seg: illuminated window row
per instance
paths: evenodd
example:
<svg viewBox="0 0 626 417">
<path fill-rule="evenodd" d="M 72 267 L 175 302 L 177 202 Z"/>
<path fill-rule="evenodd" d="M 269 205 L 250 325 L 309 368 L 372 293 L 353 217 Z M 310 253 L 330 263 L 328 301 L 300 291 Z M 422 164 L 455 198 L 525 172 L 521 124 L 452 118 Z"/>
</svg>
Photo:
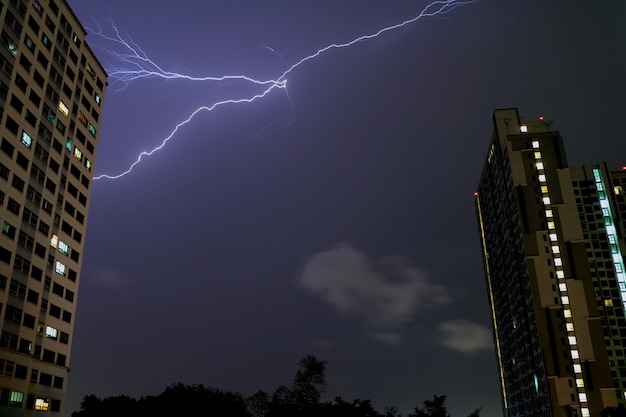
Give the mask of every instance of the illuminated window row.
<svg viewBox="0 0 626 417">
<path fill-rule="evenodd" d="M 609 201 L 605 191 L 604 181 L 603 180 L 599 168 L 593 168 L 593 172 L 596 188 L 599 198 L 606 230 L 612 255 L 612 260 L 615 268 L 620 290 L 622 301 L 626 302 L 626 272 L 625 272 L 623 259 L 619 245 L 617 243 L 617 238 L 616 229 L 614 225 Z"/>
<path fill-rule="evenodd" d="M 576 378 L 576 385 L 578 393 L 579 402 L 583 404 L 587 402 L 587 395 L 585 391 L 579 352 L 577 348 L 577 339 L 575 335 L 575 329 L 573 324 L 567 285 L 564 274 L 558 235 L 555 231 L 556 230 L 546 176 L 543 171 L 544 167 L 540 150 L 539 141 L 534 140 L 532 144 L 536 166 L 538 173 L 538 180 L 540 184 L 546 219 L 549 232 L 549 237 L 557 279 L 559 280 L 559 291 L 561 295 L 561 303 L 564 308 L 564 317 L 566 320 L 566 330 L 568 334 L 568 343 L 570 347 L 570 352 L 573 363 L 573 367 Z M 588 408 L 581 407 L 581 415 L 585 415 L 584 410 L 587 410 L 587 416 L 589 416 Z"/>
</svg>

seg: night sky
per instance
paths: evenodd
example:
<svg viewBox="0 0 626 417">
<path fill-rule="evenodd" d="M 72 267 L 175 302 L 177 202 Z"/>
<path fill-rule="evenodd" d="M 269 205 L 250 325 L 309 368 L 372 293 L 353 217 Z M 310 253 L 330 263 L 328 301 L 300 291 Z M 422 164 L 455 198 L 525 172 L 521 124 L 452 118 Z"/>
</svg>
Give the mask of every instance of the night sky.
<svg viewBox="0 0 626 417">
<path fill-rule="evenodd" d="M 371 399 L 378 410 L 393 404 L 406 413 L 434 394 L 448 394 L 449 412 L 459 417 L 482 405 L 484 417 L 500 416 L 499 384 L 473 199 L 492 131 L 491 115 L 495 108 L 518 107 L 521 115 L 533 120 L 543 114 L 564 137 L 570 164 L 608 161 L 614 169 L 626 164 L 626 143 L 623 128 L 626 105 L 626 1 L 481 0 L 440 17 L 428 18 L 349 48 L 330 51 L 296 68 L 288 77 L 288 96 L 280 89 L 251 104 L 229 105 L 197 115 L 159 152 L 145 160 L 123 179 L 94 181 L 75 328 L 66 413 L 76 410 L 83 395 L 156 395 L 171 383 L 202 384 L 248 394 L 290 383 L 299 359 L 310 353 L 328 361 L 329 397 Z M 164 69 L 198 76 L 236 74 L 265 79 L 277 77 L 291 65 L 328 44 L 344 42 L 417 16 L 426 4 L 420 0 L 266 1 L 250 0 L 157 2 L 116 0 L 68 0 L 85 27 L 100 26 L 110 35 L 109 18 Z M 127 169 L 141 151 L 152 149 L 199 106 L 249 94 L 251 85 L 232 81 L 217 83 L 146 79 L 126 85 L 109 81 L 94 173 L 114 175 Z M 120 63 L 99 46 L 111 45 L 92 34 L 86 39 L 105 67 Z"/>
</svg>

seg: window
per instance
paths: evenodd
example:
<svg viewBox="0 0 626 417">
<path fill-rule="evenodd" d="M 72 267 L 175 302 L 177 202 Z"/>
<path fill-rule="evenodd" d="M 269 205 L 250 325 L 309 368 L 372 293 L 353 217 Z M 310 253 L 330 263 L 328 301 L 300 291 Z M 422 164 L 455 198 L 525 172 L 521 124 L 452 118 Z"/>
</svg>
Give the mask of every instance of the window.
<svg viewBox="0 0 626 417">
<path fill-rule="evenodd" d="M 40 220 L 39 223 L 38 231 L 46 235 L 47 236 L 49 232 L 50 228 L 50 226 Z"/>
<path fill-rule="evenodd" d="M 25 182 L 20 178 L 16 175 L 14 173 L 12 181 L 12 186 L 21 192 L 25 191 L 24 190 Z"/>
<path fill-rule="evenodd" d="M 46 411 L 48 411 L 50 407 L 50 399 L 46 398 L 36 398 L 35 403 L 35 410 Z"/>
<path fill-rule="evenodd" d="M 62 114 L 66 117 L 68 117 L 69 113 L 69 109 L 62 100 L 59 100 L 59 104 L 58 107 Z"/>
<path fill-rule="evenodd" d="M 56 126 L 57 130 L 63 134 L 65 133 L 66 127 L 60 120 L 57 120 L 56 122 Z"/>
<path fill-rule="evenodd" d="M 58 248 L 59 252 L 64 253 L 62 254 L 68 255 L 70 250 L 70 249 L 69 245 L 62 241 L 59 241 L 58 244 Z"/>
<path fill-rule="evenodd" d="M 88 128 L 89 132 L 93 135 L 92 136 L 96 137 L 96 132 L 97 134 L 95 127 L 91 124 L 90 123 Z"/>
<path fill-rule="evenodd" d="M 9 403 L 10 406 L 21 406 L 23 402 L 23 398 L 24 396 L 23 392 L 13 391 L 11 391 Z"/>
<path fill-rule="evenodd" d="M 39 296 L 38 292 L 35 291 L 31 289 L 28 289 L 27 298 L 26 298 L 28 302 L 29 302 L 36 305 L 38 304 Z"/>
<path fill-rule="evenodd" d="M 12 158 L 13 157 L 14 147 L 8 140 L 3 138 L 2 142 L 0 145 L 0 149 L 10 157 Z"/>
<path fill-rule="evenodd" d="M 55 272 L 60 275 L 63 276 L 65 276 L 67 268 L 64 264 L 58 261 L 56 261 L 55 266 Z"/>
<path fill-rule="evenodd" d="M 14 239 L 16 231 L 16 228 L 5 221 L 4 221 L 2 229 L 2 233 L 12 239 Z"/>
<path fill-rule="evenodd" d="M 60 319 L 61 317 L 61 308 L 53 304 L 50 304 L 50 307 L 49 314 L 52 316 Z"/>
<path fill-rule="evenodd" d="M 10 283 L 9 294 L 10 294 L 18 298 L 23 300 L 25 298 L 26 292 L 26 285 L 23 284 L 16 280 L 12 279 Z"/>
<path fill-rule="evenodd" d="M 72 323 L 71 322 L 72 313 L 68 311 L 64 310 L 63 309 L 62 320 L 68 323 Z"/>
<path fill-rule="evenodd" d="M 55 340 L 57 340 L 58 335 L 58 331 L 57 329 L 50 326 L 46 326 L 45 335 L 48 338 Z"/>
<path fill-rule="evenodd" d="M 64 291 L 64 287 L 61 285 L 55 282 L 53 283 L 52 292 L 55 294 L 61 297 L 63 297 Z"/>
<path fill-rule="evenodd" d="M 4 180 L 8 180 L 10 171 L 6 166 L 1 163 L 0 164 L 0 177 L 4 179 Z"/>
<path fill-rule="evenodd" d="M 11 212 L 19 216 L 21 207 L 21 205 L 11 198 L 10 197 L 8 203 L 7 207 Z"/>
<path fill-rule="evenodd" d="M 82 161 L 82 152 L 77 148 L 79 147 L 75 147 L 74 150 L 73 155 L 74 153 L 74 157 L 80 161 Z"/>
<path fill-rule="evenodd" d="M 42 209 L 48 213 L 51 214 L 52 210 L 52 203 L 44 199 L 42 203 Z"/>
<path fill-rule="evenodd" d="M 22 135 L 21 141 L 26 147 L 30 148 L 32 143 L 32 140 L 31 136 L 24 131 L 23 130 Z"/>
<path fill-rule="evenodd" d="M 33 0 L 32 4 L 35 9 L 40 16 L 41 16 L 43 12 L 43 8 L 37 0 Z"/>
</svg>

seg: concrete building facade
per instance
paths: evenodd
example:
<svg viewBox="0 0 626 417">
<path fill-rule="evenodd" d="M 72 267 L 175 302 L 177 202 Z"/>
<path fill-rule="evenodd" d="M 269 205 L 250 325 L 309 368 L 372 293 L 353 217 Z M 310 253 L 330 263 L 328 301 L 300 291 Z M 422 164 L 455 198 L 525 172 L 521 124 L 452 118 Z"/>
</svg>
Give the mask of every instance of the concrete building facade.
<svg viewBox="0 0 626 417">
<path fill-rule="evenodd" d="M 84 40 L 85 30 L 64 0 L 0 0 L 0 210 L 0 393 L 0 416 L 26 416 L 47 413 L 59 416 L 62 412 L 68 376 L 77 298 L 99 129 L 107 75 Z"/>
<path fill-rule="evenodd" d="M 625 403 L 626 379 L 626 319 L 624 315 L 626 296 L 626 278 L 622 254 L 626 245 L 624 235 L 626 172 L 611 172 L 605 163 L 569 168 L 561 136 L 542 120 L 527 122 L 520 118 L 516 109 L 503 109 L 494 111 L 494 131 L 476 195 L 476 206 L 501 385 L 504 416 L 582 417 L 597 416 L 605 408 Z"/>
</svg>

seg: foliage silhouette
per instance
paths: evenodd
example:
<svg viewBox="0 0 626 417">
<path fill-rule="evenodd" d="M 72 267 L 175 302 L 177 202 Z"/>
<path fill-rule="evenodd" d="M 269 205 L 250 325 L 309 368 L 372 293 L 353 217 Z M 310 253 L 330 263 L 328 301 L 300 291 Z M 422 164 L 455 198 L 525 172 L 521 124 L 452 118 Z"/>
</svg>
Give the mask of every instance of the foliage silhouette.
<svg viewBox="0 0 626 417">
<path fill-rule="evenodd" d="M 146 416 L 155 417 L 179 415 L 218 417 L 226 416 L 231 417 L 403 417 L 396 407 L 386 407 L 383 413 L 378 412 L 369 400 L 356 399 L 349 402 L 337 396 L 333 401 L 322 402 L 322 396 L 326 391 L 326 371 L 327 363 L 309 354 L 298 362 L 299 367 L 290 386 L 281 385 L 271 394 L 259 391 L 247 397 L 242 395 L 200 385 L 185 385 L 179 382 L 169 386 L 160 395 L 143 397 L 136 399 L 123 395 L 101 399 L 93 395 L 84 396 L 79 410 L 72 413 L 71 417 L 117 417 Z M 433 400 L 424 400 L 424 408 L 416 407 L 414 412 L 405 417 L 450 417 L 445 406 L 446 396 L 434 396 Z M 621 417 L 623 414 L 607 414 L 606 417 Z M 479 409 L 468 417 L 479 417 Z"/>
</svg>

